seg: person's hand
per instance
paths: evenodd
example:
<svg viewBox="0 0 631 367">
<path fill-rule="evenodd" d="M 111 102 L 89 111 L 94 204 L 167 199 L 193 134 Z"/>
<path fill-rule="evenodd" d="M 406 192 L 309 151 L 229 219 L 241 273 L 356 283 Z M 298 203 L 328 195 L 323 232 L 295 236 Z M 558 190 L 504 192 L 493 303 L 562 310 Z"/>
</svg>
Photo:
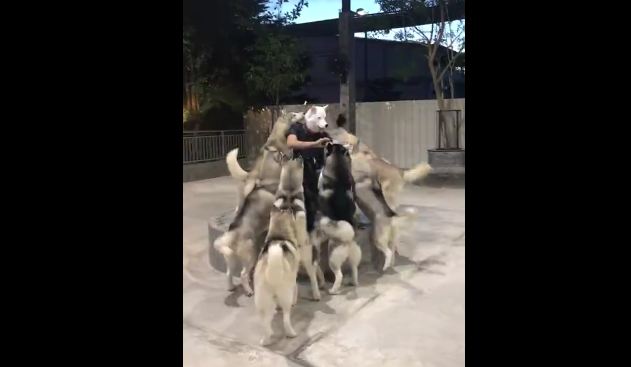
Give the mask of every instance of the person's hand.
<svg viewBox="0 0 631 367">
<path fill-rule="evenodd" d="M 328 142 L 331 142 L 331 139 L 329 138 L 321 138 L 314 142 L 314 146 L 320 148 L 324 147 Z"/>
</svg>

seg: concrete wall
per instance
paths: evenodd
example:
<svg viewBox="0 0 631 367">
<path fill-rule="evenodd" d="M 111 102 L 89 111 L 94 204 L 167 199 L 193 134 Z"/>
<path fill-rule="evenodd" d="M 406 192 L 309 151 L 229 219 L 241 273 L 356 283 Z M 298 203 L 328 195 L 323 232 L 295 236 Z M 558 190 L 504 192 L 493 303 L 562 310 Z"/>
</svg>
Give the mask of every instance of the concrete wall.
<svg viewBox="0 0 631 367">
<path fill-rule="evenodd" d="M 183 165 L 183 182 L 193 181 L 225 176 L 229 175 L 225 160 L 217 160 L 219 161 L 206 162 L 202 163 L 186 164 Z M 244 169 L 247 167 L 245 158 L 238 161 Z"/>
<path fill-rule="evenodd" d="M 376 102 L 362 102 L 356 104 L 357 134 L 361 140 L 383 157 L 398 166 L 404 168 L 409 168 L 422 161 L 428 161 L 427 149 L 435 149 L 437 145 L 437 104 L 435 100 L 415 100 L 413 101 Z M 267 138 L 271 124 L 271 115 L 269 110 L 260 113 L 248 112 L 245 117 L 246 140 L 252 154 L 249 158 L 251 161 Z M 229 175 L 224 159 L 212 162 L 184 165 L 183 170 L 183 181 L 185 182 Z M 461 109 L 461 122 L 460 139 L 461 147 L 465 149 L 465 98 L 451 101 L 451 109 Z M 336 127 L 335 121 L 340 111 L 339 104 L 329 104 L 327 111 L 327 121 L 332 128 Z M 289 112 L 303 112 L 307 109 L 302 105 L 288 105 L 283 108 Z M 243 159 L 238 162 L 245 168 L 249 166 L 248 160 Z"/>
<path fill-rule="evenodd" d="M 403 168 L 409 168 L 422 161 L 428 161 L 428 155 L 427 150 L 437 148 L 437 100 L 414 100 L 412 101 L 377 102 L 366 102 L 356 103 L 356 114 L 357 136 L 372 149 L 389 161 Z M 461 147 L 465 149 L 465 99 L 456 99 L 451 101 L 451 109 L 461 109 L 461 120 L 460 141 Z M 335 127 L 335 121 L 339 112 L 339 104 L 329 104 L 327 111 L 327 120 L 330 126 Z M 284 106 L 287 111 L 294 112 L 304 111 L 306 107 L 299 105 Z"/>
<path fill-rule="evenodd" d="M 358 103 L 356 107 L 357 134 L 360 139 L 386 159 L 403 168 L 409 168 L 422 161 L 428 161 L 428 155 L 427 150 L 437 148 L 437 105 L 436 100 L 419 100 L 413 101 L 378 102 Z M 465 149 L 465 99 L 457 99 L 452 101 L 450 109 L 461 109 L 461 124 L 460 137 L 461 147 Z"/>
</svg>

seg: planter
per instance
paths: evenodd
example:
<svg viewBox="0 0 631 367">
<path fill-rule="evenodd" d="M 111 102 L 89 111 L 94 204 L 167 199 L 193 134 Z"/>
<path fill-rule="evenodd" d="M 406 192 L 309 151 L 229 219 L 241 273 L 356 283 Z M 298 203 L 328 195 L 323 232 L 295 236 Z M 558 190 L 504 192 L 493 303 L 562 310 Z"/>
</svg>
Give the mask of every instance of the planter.
<svg viewBox="0 0 631 367">
<path fill-rule="evenodd" d="M 449 150 L 445 149 L 437 149 L 431 150 L 431 148 L 428 152 L 429 164 L 434 168 L 465 167 L 465 151 L 461 149 L 453 149 Z"/>
</svg>

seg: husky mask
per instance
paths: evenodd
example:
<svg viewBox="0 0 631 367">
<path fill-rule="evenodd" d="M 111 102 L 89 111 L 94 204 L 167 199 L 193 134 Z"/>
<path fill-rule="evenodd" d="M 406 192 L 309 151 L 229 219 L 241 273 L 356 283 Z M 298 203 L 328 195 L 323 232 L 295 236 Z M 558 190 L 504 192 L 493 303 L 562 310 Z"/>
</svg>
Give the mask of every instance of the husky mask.
<svg viewBox="0 0 631 367">
<path fill-rule="evenodd" d="M 326 121 L 326 108 L 329 106 L 327 105 L 321 107 L 319 106 L 312 106 L 304 115 L 305 122 L 308 129 L 314 132 L 320 132 L 327 128 L 328 124 Z"/>
</svg>

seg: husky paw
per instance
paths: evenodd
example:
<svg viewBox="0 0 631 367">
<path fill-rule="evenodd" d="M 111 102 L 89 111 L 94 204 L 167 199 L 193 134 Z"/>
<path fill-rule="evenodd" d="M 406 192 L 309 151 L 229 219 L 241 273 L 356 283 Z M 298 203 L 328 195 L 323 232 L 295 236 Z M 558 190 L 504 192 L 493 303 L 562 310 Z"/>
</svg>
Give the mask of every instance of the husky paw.
<svg viewBox="0 0 631 367">
<path fill-rule="evenodd" d="M 246 296 L 248 297 L 252 297 L 254 294 L 254 292 L 246 292 Z"/>
<path fill-rule="evenodd" d="M 319 301 L 321 300 L 321 296 L 319 292 L 318 292 L 314 294 L 313 295 L 313 301 Z"/>
<path fill-rule="evenodd" d="M 393 256 L 389 256 L 391 257 L 386 258 L 384 262 L 384 264 L 382 270 L 384 272 L 390 267 L 392 266 L 392 262 Z"/>
<path fill-rule="evenodd" d="M 290 330 L 288 333 L 286 330 L 285 335 L 288 338 L 293 338 L 297 336 L 297 334 L 294 330 Z"/>
<path fill-rule="evenodd" d="M 335 289 L 332 288 L 328 290 L 328 293 L 331 295 L 336 295 L 340 293 L 340 289 L 339 288 Z"/>
</svg>

